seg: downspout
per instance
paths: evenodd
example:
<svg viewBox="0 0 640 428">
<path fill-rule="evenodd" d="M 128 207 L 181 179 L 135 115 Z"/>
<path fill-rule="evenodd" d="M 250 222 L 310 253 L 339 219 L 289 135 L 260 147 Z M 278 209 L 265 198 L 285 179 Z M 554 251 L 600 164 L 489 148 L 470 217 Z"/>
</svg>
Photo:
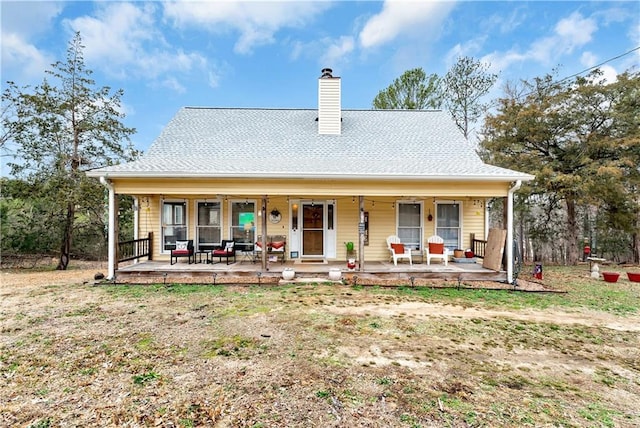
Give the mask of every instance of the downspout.
<svg viewBox="0 0 640 428">
<path fill-rule="evenodd" d="M 507 269 L 507 283 L 512 284 L 513 282 L 514 265 L 513 260 L 513 227 L 514 220 L 513 209 L 513 196 L 515 192 L 519 190 L 522 184 L 521 180 L 517 180 L 509 190 L 507 201 L 507 236 L 506 241 Z"/>
<path fill-rule="evenodd" d="M 115 192 L 112 183 L 104 176 L 100 176 L 100 182 L 109 190 L 108 203 L 108 271 L 107 280 L 113 280 L 115 276 L 116 253 L 115 220 Z"/>
</svg>

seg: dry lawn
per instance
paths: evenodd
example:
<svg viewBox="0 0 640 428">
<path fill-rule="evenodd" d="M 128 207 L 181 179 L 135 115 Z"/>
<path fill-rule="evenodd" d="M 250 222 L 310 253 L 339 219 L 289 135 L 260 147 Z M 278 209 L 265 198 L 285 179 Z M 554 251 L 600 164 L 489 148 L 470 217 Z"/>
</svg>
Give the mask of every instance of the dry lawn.
<svg viewBox="0 0 640 428">
<path fill-rule="evenodd" d="M 94 269 L 59 272 L 2 272 L 0 291 L 0 425 L 28 427 L 142 426 L 161 427 L 514 427 L 526 426 L 593 427 L 640 427 L 640 285 L 623 280 L 613 285 L 587 279 L 583 269 L 547 271 L 545 282 L 569 292 L 565 294 L 464 290 L 430 288 L 398 289 L 311 284 L 302 286 L 108 285 L 93 286 Z"/>
</svg>

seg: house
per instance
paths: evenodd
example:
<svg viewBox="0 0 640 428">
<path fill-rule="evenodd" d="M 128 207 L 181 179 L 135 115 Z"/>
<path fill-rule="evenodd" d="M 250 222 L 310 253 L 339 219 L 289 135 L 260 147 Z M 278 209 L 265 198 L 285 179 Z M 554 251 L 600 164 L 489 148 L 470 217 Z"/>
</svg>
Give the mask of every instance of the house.
<svg viewBox="0 0 640 428">
<path fill-rule="evenodd" d="M 256 241 L 266 242 L 269 236 L 278 235 L 286 238 L 286 259 L 346 260 L 345 242 L 354 242 L 360 267 L 369 261 L 388 260 L 389 254 L 385 239 L 390 235 L 398 235 L 404 244 L 417 252 L 422 251 L 427 238 L 434 234 L 443 237 L 447 248 L 469 248 L 471 232 L 484 240 L 488 234 L 487 203 L 491 198 L 506 198 L 509 207 L 507 243 L 512 241 L 512 195 L 523 182 L 534 176 L 482 163 L 472 144 L 465 139 L 447 112 L 415 110 L 342 110 L 341 105 L 341 78 L 333 76 L 330 69 L 324 69 L 318 81 L 318 109 L 211 108 L 185 107 L 178 111 L 146 153 L 139 160 L 89 171 L 90 176 L 99 177 L 110 191 L 109 278 L 117 270 L 115 194 L 133 195 L 137 204 L 136 223 L 138 237 L 153 231 L 153 259 L 167 259 L 177 240 L 193 239 L 197 250 L 207 250 L 224 239 L 235 239 L 237 250 L 252 251 Z M 507 259 L 511 260 L 511 245 L 506 245 Z M 513 268 L 510 262 L 507 267 L 509 279 Z"/>
</svg>

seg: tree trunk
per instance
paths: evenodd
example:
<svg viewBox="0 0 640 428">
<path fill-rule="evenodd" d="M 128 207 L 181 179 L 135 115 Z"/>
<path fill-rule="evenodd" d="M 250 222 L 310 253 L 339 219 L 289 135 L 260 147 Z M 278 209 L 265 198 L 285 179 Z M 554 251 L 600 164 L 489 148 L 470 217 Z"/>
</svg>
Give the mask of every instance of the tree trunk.
<svg viewBox="0 0 640 428">
<path fill-rule="evenodd" d="M 58 264 L 55 270 L 66 270 L 68 266 L 70 259 L 71 244 L 72 238 L 73 222 L 75 214 L 75 207 L 73 203 L 68 203 L 66 216 L 61 247 L 60 259 Z"/>
<path fill-rule="evenodd" d="M 576 265 L 579 260 L 578 241 L 578 237 L 579 231 L 576 216 L 576 202 L 571 198 L 566 198 L 567 216 L 567 232 L 566 236 L 567 244 L 567 251 L 566 253 L 567 257 L 566 262 L 569 265 Z"/>
<path fill-rule="evenodd" d="M 633 263 L 636 264 L 640 264 L 640 233 L 636 232 L 632 234 L 632 245 Z"/>
</svg>

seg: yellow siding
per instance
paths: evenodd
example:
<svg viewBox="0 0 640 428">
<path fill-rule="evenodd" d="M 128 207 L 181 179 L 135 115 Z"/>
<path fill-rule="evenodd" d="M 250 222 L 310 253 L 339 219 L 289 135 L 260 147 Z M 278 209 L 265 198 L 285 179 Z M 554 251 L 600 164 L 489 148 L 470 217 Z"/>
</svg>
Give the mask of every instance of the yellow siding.
<svg viewBox="0 0 640 428">
<path fill-rule="evenodd" d="M 253 192 L 258 187 L 261 193 L 249 193 L 249 182 L 243 180 L 224 180 L 222 184 L 212 181 L 177 180 L 154 182 L 150 180 L 119 180 L 115 183 L 117 193 L 135 194 L 139 199 L 139 236 L 144 237 L 149 231 L 154 233 L 153 251 L 155 260 L 168 259 L 168 255 L 161 255 L 161 209 L 162 199 L 186 200 L 188 209 L 188 237 L 195 240 L 196 228 L 195 200 L 220 200 L 222 204 L 222 237 L 228 237 L 230 228 L 229 207 L 232 200 L 247 200 L 255 202 L 257 213 L 260 209 L 263 195 L 268 195 L 267 212 L 267 235 L 285 235 L 289 240 L 289 199 L 335 200 L 337 217 L 336 230 L 336 258 L 343 261 L 346 257 L 345 242 L 354 241 L 357 249 L 359 214 L 358 195 L 365 195 L 365 209 L 369 214 L 369 244 L 363 248 L 366 260 L 387 260 L 386 237 L 396 233 L 396 205 L 398 201 L 414 200 L 423 202 L 423 242 L 435 232 L 435 211 L 434 200 L 456 200 L 462 203 L 463 226 L 462 233 L 464 249 L 470 247 L 469 233 L 475 233 L 479 239 L 484 239 L 484 201 L 494 193 L 504 197 L 508 190 L 505 183 L 484 183 L 488 186 L 484 189 L 481 184 L 461 183 L 426 183 L 419 187 L 416 183 L 376 182 L 381 188 L 375 189 L 374 183 L 360 183 L 360 187 L 348 183 L 303 181 L 303 190 L 294 188 L 292 183 L 270 181 L 250 182 Z M 268 220 L 268 214 L 276 206 L 282 215 L 282 220 L 275 225 Z M 256 236 L 262 234 L 262 217 L 258 216 L 256 223 Z M 483 200 L 483 205 L 474 206 L 473 199 Z M 395 191 L 387 196 L 392 184 L 396 184 Z M 433 215 L 433 221 L 428 221 L 428 213 Z"/>
<path fill-rule="evenodd" d="M 248 195 L 267 195 L 271 198 L 275 195 L 284 196 L 303 195 L 310 197 L 328 196 L 329 197 L 351 196 L 379 197 L 383 196 L 396 197 L 401 194 L 406 198 L 448 197 L 460 200 L 466 197 L 496 197 L 507 196 L 510 183 L 496 182 L 425 181 L 377 180 L 368 181 L 352 180 L 286 180 L 264 179 L 195 179 L 191 178 L 151 179 L 117 179 L 112 179 L 117 194 L 151 194 L 182 197 L 186 195 L 193 197 L 197 195 L 210 197 L 217 195 L 229 196 L 234 195 L 244 197 Z M 203 189 L 207 189 L 207 193 L 203 195 Z"/>
</svg>

